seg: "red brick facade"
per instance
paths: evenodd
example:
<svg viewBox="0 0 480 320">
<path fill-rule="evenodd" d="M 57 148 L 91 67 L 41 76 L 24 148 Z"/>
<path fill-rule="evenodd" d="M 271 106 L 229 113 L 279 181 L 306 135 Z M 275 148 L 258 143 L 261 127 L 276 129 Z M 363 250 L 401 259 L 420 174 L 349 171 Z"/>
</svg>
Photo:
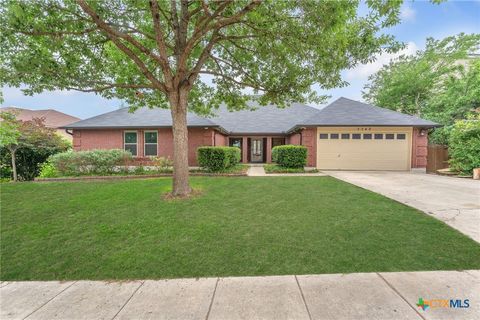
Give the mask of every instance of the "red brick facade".
<svg viewBox="0 0 480 320">
<path fill-rule="evenodd" d="M 130 130 L 114 129 L 90 130 L 85 129 L 83 130 L 74 130 L 73 135 L 73 146 L 75 151 L 98 149 L 123 149 L 124 131 L 136 131 L 138 139 L 137 144 L 137 163 L 149 162 L 144 156 L 144 131 L 151 131 L 151 129 L 134 129 Z M 196 155 L 196 151 L 199 146 L 229 146 L 229 137 L 211 128 L 189 128 L 189 165 L 193 166 L 197 166 Z M 285 137 L 285 143 L 289 144 L 302 145 L 307 147 L 307 166 L 312 167 L 316 167 L 317 149 L 317 140 L 316 127 L 310 127 Z M 414 128 L 412 140 L 412 168 L 422 168 L 426 167 L 427 152 L 427 133 L 418 128 Z M 158 133 L 158 147 L 157 152 L 159 157 L 168 157 L 173 158 L 173 137 L 172 130 L 168 128 L 163 128 L 156 130 Z M 271 156 L 272 136 L 267 136 L 264 148 L 266 155 L 266 163 L 271 162 Z M 248 135 L 242 138 L 242 156 L 244 164 L 248 162 Z"/>
<path fill-rule="evenodd" d="M 132 129 L 124 130 L 120 129 L 104 130 L 83 130 L 74 130 L 73 135 L 73 146 L 75 151 L 99 149 L 124 149 L 124 131 L 137 131 L 137 158 L 139 163 L 143 159 L 147 160 L 144 156 L 144 131 L 152 131 L 152 129 Z M 191 128 L 189 131 L 189 165 L 193 166 L 197 166 L 196 155 L 196 151 L 199 146 L 209 146 L 214 145 L 215 140 L 219 143 L 225 143 L 226 137 L 210 128 L 206 129 L 202 128 Z M 158 133 L 158 140 L 157 153 L 159 157 L 168 157 L 173 158 L 173 134 L 171 129 L 167 128 L 155 129 Z"/>
</svg>

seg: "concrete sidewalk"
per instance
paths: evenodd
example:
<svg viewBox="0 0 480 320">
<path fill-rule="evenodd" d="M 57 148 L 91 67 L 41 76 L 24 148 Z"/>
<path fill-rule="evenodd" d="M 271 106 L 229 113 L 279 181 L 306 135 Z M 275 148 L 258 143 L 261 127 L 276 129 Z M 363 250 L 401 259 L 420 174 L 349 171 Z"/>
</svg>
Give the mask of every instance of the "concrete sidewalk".
<svg viewBox="0 0 480 320">
<path fill-rule="evenodd" d="M 480 270 L 469 271 L 460 271 L 337 274 L 290 276 L 212 278 L 106 282 L 98 281 L 52 282 L 0 282 L 0 319 L 218 319 L 425 319 L 480 319 Z M 424 311 L 416 305 L 420 297 L 425 300 L 436 299 L 469 299 L 469 308 L 431 308 Z"/>
</svg>

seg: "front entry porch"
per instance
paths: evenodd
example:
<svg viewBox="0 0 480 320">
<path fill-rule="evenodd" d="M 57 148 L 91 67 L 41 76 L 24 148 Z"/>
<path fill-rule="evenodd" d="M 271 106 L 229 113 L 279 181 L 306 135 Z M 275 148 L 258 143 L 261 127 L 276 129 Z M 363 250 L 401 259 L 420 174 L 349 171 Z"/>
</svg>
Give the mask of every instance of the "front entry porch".
<svg viewBox="0 0 480 320">
<path fill-rule="evenodd" d="M 239 147 L 242 150 L 241 155 L 241 163 L 272 163 L 271 155 L 271 151 L 273 147 L 286 144 L 286 138 L 283 136 L 244 136 L 242 137 L 229 137 L 229 146 Z"/>
</svg>

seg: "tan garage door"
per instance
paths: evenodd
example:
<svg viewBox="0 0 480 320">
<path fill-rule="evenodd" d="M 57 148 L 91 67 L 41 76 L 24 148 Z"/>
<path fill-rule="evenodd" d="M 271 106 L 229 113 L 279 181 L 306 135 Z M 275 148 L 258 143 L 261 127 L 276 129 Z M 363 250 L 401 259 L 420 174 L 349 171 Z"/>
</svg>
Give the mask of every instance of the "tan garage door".
<svg viewBox="0 0 480 320">
<path fill-rule="evenodd" d="M 317 167 L 320 169 L 343 170 L 409 170 L 411 162 L 411 146 L 412 128 L 398 127 L 319 127 L 317 130 Z"/>
</svg>

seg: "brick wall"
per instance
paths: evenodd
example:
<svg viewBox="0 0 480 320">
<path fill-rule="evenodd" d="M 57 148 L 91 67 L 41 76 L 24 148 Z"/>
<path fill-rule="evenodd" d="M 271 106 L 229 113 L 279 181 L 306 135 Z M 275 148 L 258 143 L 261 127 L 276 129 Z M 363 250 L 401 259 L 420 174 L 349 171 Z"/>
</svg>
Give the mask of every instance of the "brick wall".
<svg viewBox="0 0 480 320">
<path fill-rule="evenodd" d="M 312 167 L 316 167 L 317 149 L 316 132 L 316 128 L 307 128 L 307 129 L 301 131 L 302 139 L 301 144 L 306 147 L 307 147 L 307 166 Z"/>
<path fill-rule="evenodd" d="M 316 134 L 316 128 L 306 128 L 299 133 L 295 133 L 286 138 L 286 144 L 300 145 L 304 145 L 307 149 L 307 166 L 312 167 L 316 167 L 316 158 L 317 156 L 316 151 L 317 147 Z"/>
<path fill-rule="evenodd" d="M 129 130 L 116 129 L 112 130 L 73 130 L 73 146 L 75 151 L 81 151 L 97 149 L 123 149 L 123 135 L 124 131 L 137 131 L 138 135 L 137 154 L 138 154 L 136 163 L 140 163 L 145 164 L 149 160 L 143 156 L 144 152 L 143 147 L 144 129 L 127 129 Z M 198 147 L 208 145 L 214 145 L 214 138 L 221 143 L 225 143 L 225 136 L 219 134 L 214 137 L 216 131 L 212 129 L 196 128 L 189 128 L 189 151 L 188 151 L 189 165 L 193 166 L 197 166 L 196 155 L 196 151 Z M 157 129 L 158 133 L 158 156 L 173 158 L 173 134 L 171 129 L 167 128 Z"/>
</svg>

